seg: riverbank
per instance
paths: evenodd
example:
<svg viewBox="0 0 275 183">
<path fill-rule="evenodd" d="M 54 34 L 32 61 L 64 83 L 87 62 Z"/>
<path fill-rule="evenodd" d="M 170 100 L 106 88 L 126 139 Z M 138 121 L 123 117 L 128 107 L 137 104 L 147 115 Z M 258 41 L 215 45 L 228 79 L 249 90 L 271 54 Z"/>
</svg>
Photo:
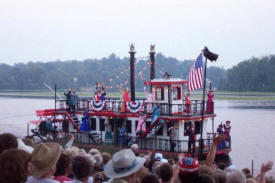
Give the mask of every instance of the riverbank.
<svg viewBox="0 0 275 183">
<path fill-rule="evenodd" d="M 264 100 L 275 101 L 275 92 L 236 92 L 220 91 L 216 91 L 215 93 L 214 91 L 215 99 L 216 100 Z M 52 92 L 44 91 L 0 91 L 0 97 L 24 98 L 29 98 L 48 99 L 54 99 L 54 95 Z M 79 97 L 86 97 L 90 98 L 94 97 L 92 92 L 79 92 L 77 93 Z M 202 98 L 202 93 L 200 92 L 192 92 L 191 95 L 191 99 L 196 99 L 201 100 Z M 119 97 L 121 93 L 117 92 L 109 92 L 111 93 L 107 93 L 107 97 Z M 145 98 L 145 96 L 144 92 L 136 92 L 136 97 L 139 98 Z M 61 97 L 65 98 L 63 92 L 57 92 L 57 100 Z"/>
</svg>

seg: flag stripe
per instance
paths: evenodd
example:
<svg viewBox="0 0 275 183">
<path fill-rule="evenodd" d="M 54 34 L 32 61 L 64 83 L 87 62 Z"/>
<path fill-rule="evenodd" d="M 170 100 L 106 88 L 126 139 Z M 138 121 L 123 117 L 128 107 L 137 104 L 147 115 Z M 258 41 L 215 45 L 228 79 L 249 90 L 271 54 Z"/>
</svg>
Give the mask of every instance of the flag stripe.
<svg viewBox="0 0 275 183">
<path fill-rule="evenodd" d="M 203 74 L 202 67 L 202 59 L 203 57 L 202 52 L 197 58 L 193 65 L 191 66 L 188 79 L 188 90 L 189 92 L 200 88 L 202 87 L 202 72 Z"/>
</svg>

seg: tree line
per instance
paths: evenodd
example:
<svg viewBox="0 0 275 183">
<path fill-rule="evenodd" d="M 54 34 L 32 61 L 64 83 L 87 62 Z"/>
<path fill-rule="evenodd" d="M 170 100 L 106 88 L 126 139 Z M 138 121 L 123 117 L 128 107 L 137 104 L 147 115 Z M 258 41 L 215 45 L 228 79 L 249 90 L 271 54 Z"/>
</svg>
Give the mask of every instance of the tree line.
<svg viewBox="0 0 275 183">
<path fill-rule="evenodd" d="M 109 91 L 117 91 L 121 88 L 129 87 L 129 58 L 120 58 L 112 53 L 109 57 L 100 59 L 88 59 L 81 61 L 74 60 L 64 61 L 55 61 L 43 63 L 41 62 L 30 62 L 26 64 L 21 63 L 12 65 L 0 64 L 0 90 L 45 90 L 44 82 L 53 87 L 55 83 L 61 91 L 66 88 L 90 88 L 95 86 L 95 83 L 104 83 Z M 237 65 L 227 70 L 223 68 L 212 66 L 207 68 L 207 79 L 211 82 L 213 87 L 219 90 L 236 91 L 262 91 L 275 92 L 275 56 L 271 55 L 263 58 L 254 58 L 241 62 Z M 160 53 L 156 55 L 156 64 L 155 66 L 156 78 L 162 77 L 163 72 L 167 72 L 177 78 L 183 78 L 187 80 L 190 68 L 194 61 L 190 60 L 180 61 L 172 57 L 166 57 Z M 144 86 L 144 80 L 148 81 L 150 77 L 150 63 L 149 59 L 137 60 L 135 74 L 136 78 L 135 82 L 137 91 L 142 91 Z"/>
</svg>

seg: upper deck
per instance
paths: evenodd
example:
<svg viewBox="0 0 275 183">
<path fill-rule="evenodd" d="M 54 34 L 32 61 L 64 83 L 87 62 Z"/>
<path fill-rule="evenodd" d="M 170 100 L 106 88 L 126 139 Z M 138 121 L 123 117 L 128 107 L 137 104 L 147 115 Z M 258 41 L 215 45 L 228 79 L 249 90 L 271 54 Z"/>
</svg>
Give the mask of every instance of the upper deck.
<svg viewBox="0 0 275 183">
<path fill-rule="evenodd" d="M 153 111 L 154 107 L 158 106 L 160 115 L 160 118 L 164 119 L 177 120 L 200 120 L 201 118 L 203 106 L 202 108 L 202 100 L 191 100 L 191 110 L 187 110 L 187 106 L 184 104 L 184 100 L 179 104 L 172 104 L 156 102 L 148 102 L 144 99 L 138 99 L 136 103 L 139 103 L 140 109 L 133 112 L 127 109 L 122 111 L 123 106 L 123 102 L 117 98 L 106 98 L 105 101 L 98 105 L 97 109 L 93 104 L 94 101 L 90 98 L 79 98 L 77 102 L 76 108 L 76 112 L 81 113 L 84 111 L 88 111 L 89 115 L 99 116 L 120 117 L 137 117 L 140 115 L 144 115 L 151 116 Z M 57 108 L 60 110 L 66 110 L 66 100 L 57 100 Z M 205 113 L 204 118 L 216 117 L 213 110 L 212 114 Z"/>
</svg>

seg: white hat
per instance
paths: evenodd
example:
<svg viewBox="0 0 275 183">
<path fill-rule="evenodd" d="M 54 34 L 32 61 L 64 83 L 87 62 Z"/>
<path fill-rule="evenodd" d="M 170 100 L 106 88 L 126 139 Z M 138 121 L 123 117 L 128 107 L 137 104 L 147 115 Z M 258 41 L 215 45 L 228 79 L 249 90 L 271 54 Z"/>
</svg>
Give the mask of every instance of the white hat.
<svg viewBox="0 0 275 183">
<path fill-rule="evenodd" d="M 25 144 L 21 139 L 17 138 L 18 145 L 18 149 L 23 150 L 31 154 L 33 151 L 33 147 L 26 145 Z"/>
<path fill-rule="evenodd" d="M 156 159 L 162 162 L 166 163 L 169 161 L 167 159 L 163 158 L 163 154 L 161 153 L 156 153 L 154 157 Z"/>
<path fill-rule="evenodd" d="M 131 149 L 124 149 L 114 154 L 112 158 L 107 164 L 104 171 L 105 175 L 110 178 L 119 178 L 128 176 L 136 172 L 142 167 L 143 167 L 145 160 L 145 158 L 137 157 L 135 155 Z"/>
</svg>

